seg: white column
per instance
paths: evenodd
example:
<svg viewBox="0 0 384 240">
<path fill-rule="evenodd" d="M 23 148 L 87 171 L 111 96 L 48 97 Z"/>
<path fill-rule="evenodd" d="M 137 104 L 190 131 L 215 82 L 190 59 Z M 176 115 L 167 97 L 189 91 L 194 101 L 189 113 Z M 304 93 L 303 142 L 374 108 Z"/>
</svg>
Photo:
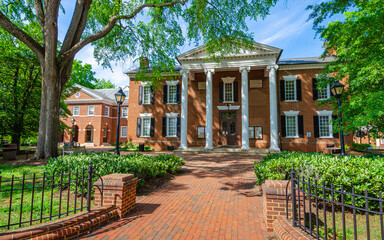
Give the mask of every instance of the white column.
<svg viewBox="0 0 384 240">
<path fill-rule="evenodd" d="M 278 69 L 278 65 L 271 65 L 266 67 L 269 72 L 269 85 L 270 107 L 270 150 L 275 150 L 280 151 L 278 144 L 278 123 L 277 102 L 277 90 L 276 83 L 277 85 L 276 76 L 276 70 Z"/>
<path fill-rule="evenodd" d="M 213 149 L 213 125 L 212 127 L 213 121 L 213 108 L 212 87 L 212 80 L 213 82 L 212 76 L 214 73 L 214 69 L 205 69 L 206 77 L 206 144 L 205 149 Z"/>
<path fill-rule="evenodd" d="M 241 86 L 241 97 L 242 101 L 241 102 L 242 122 L 242 144 L 241 149 L 247 150 L 250 149 L 249 144 L 249 116 L 248 95 L 248 72 L 250 71 L 250 67 L 240 67 L 240 71 L 242 75 Z"/>
<path fill-rule="evenodd" d="M 190 71 L 188 70 L 180 70 L 180 74 L 182 75 L 182 84 L 181 105 L 181 128 L 180 145 L 179 149 L 184 149 L 188 148 L 187 137 L 188 116 L 188 75 Z"/>
</svg>

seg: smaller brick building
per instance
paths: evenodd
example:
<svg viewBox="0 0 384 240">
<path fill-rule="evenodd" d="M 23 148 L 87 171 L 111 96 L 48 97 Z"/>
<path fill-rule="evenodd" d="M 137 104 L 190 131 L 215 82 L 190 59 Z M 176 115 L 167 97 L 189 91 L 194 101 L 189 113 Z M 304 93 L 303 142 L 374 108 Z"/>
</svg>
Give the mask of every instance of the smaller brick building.
<svg viewBox="0 0 384 240">
<path fill-rule="evenodd" d="M 118 90 L 120 88 L 112 89 L 92 89 L 76 84 L 75 86 L 78 90 L 72 93 L 64 102 L 68 105 L 68 109 L 72 112 L 72 116 L 65 119 L 60 119 L 68 126 L 72 126 L 74 134 L 74 141 L 82 145 L 96 146 L 116 144 L 117 109 L 118 107 L 116 103 L 114 95 Z M 120 142 L 127 142 L 128 122 L 128 109 L 129 89 L 128 85 L 122 89 L 126 95 L 126 99 L 121 106 L 120 130 Z M 62 141 L 67 142 L 71 142 L 71 129 L 65 131 Z M 72 125 L 71 119 L 75 119 L 73 127 Z"/>
</svg>

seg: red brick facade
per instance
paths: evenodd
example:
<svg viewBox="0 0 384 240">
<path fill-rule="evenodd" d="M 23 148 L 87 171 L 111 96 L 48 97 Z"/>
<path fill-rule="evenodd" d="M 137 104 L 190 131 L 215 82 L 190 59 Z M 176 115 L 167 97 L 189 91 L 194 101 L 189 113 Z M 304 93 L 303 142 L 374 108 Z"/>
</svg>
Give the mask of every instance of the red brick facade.
<svg viewBox="0 0 384 240">
<path fill-rule="evenodd" d="M 180 137 L 174 138 L 162 137 L 162 118 L 168 113 L 175 112 L 180 116 L 181 110 L 180 104 L 163 104 L 163 89 L 154 91 L 154 104 L 144 105 L 139 105 L 139 87 L 141 83 L 131 78 L 130 85 L 130 92 L 128 122 L 129 122 L 128 133 L 128 140 L 134 143 L 145 143 L 158 150 L 166 150 L 168 146 L 174 146 L 176 150 L 180 144 Z M 330 106 L 317 106 L 318 100 L 313 100 L 312 85 L 312 79 L 316 77 L 316 74 L 320 73 L 321 69 L 303 69 L 299 70 L 278 70 L 278 80 L 283 80 L 283 76 L 290 75 L 297 75 L 302 83 L 302 101 L 290 102 L 280 101 L 280 96 L 279 94 L 278 108 L 279 120 L 281 115 L 284 115 L 284 111 L 300 111 L 299 114 L 303 115 L 304 123 L 304 137 L 292 139 L 280 137 L 279 141 L 281 150 L 299 151 L 308 152 L 321 151 L 328 145 L 340 145 L 339 138 L 326 138 L 322 139 L 314 137 L 314 121 L 313 116 L 317 115 L 317 111 L 326 110 L 331 110 Z M 263 129 L 263 139 L 249 139 L 250 148 L 269 148 L 270 142 L 270 119 L 269 96 L 269 82 L 267 70 L 263 69 L 253 70 L 249 71 L 249 80 L 257 79 L 262 81 L 262 86 L 254 89 L 250 85 L 248 89 L 249 95 L 249 126 L 261 126 Z M 199 139 L 197 136 L 197 128 L 200 126 L 205 126 L 206 112 L 206 91 L 198 88 L 199 82 L 205 84 L 206 74 L 203 72 L 194 74 L 194 79 L 189 79 L 188 84 L 188 147 L 205 147 L 205 139 Z M 223 77 L 235 77 L 235 82 L 238 82 L 238 101 L 230 104 L 233 106 L 241 106 L 241 73 L 238 71 L 216 71 L 213 77 L 213 143 L 214 147 L 226 145 L 225 139 L 221 133 L 220 118 L 220 111 L 217 106 L 224 106 L 227 104 L 219 102 L 219 83 Z M 137 137 L 137 118 L 143 113 L 151 113 L 155 120 L 154 137 Z M 237 117 L 236 130 L 238 135 L 235 145 L 241 146 L 241 116 L 242 112 L 240 107 L 237 111 Z M 350 144 L 352 137 L 346 137 L 346 143 Z M 276 91 L 280 94 L 279 83 Z M 307 137 L 307 132 L 311 133 L 311 137 Z M 177 81 L 181 84 L 181 76 Z M 279 129 L 281 129 L 280 122 Z"/>
</svg>

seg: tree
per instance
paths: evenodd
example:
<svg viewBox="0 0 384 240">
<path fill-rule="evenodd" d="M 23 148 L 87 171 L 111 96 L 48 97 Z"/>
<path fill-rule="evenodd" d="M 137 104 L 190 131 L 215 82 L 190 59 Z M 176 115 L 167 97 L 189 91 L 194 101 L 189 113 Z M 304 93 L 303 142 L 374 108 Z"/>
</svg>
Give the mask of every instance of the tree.
<svg viewBox="0 0 384 240">
<path fill-rule="evenodd" d="M 172 69 L 175 62 L 174 56 L 178 54 L 178 47 L 184 44 L 183 31 L 181 27 L 181 20 L 185 21 L 187 27 L 186 36 L 191 42 L 207 44 L 208 53 L 219 52 L 223 55 L 232 49 L 238 49 L 243 46 L 250 46 L 252 38 L 247 32 L 246 20 L 255 20 L 259 17 L 265 17 L 276 0 L 237 0 L 233 1 L 211 0 L 117 0 L 77 0 L 72 19 L 63 42 L 60 48 L 58 42 L 58 19 L 61 0 L 17 0 L 0 0 L 0 26 L 28 46 L 36 55 L 40 62 L 43 81 L 38 144 L 35 158 L 48 158 L 57 155 L 57 142 L 60 102 L 60 96 L 70 76 L 75 55 L 87 45 L 92 43 L 95 47 L 95 57 L 108 67 L 111 60 L 125 60 L 128 55 L 136 57 L 147 57 L 151 62 L 153 73 L 151 79 L 157 84 L 161 70 Z M 38 21 L 40 27 L 40 31 L 44 36 L 43 40 L 35 39 L 25 24 Z"/>
<path fill-rule="evenodd" d="M 323 71 L 324 75 L 332 74 L 331 78 L 322 77 L 320 87 L 324 87 L 327 84 L 333 84 L 334 79 L 346 82 L 346 93 L 344 97 L 342 107 L 344 130 L 352 132 L 362 127 L 367 127 L 370 134 L 377 137 L 379 133 L 384 133 L 384 41 L 383 37 L 384 27 L 384 10 L 381 0 L 362 1 L 356 0 L 352 1 L 332 0 L 308 8 L 313 10 L 311 17 L 315 19 L 315 28 L 324 40 L 326 48 L 323 56 L 336 54 L 336 61 L 329 63 Z M 343 13 L 345 20 L 337 20 L 329 23 L 326 27 L 321 25 L 322 21 L 338 13 Z"/>
<path fill-rule="evenodd" d="M 95 77 L 95 73 L 92 69 L 92 65 L 90 64 L 85 64 L 83 65 L 82 61 L 76 60 L 74 60 L 72 69 L 71 76 L 67 83 L 67 88 L 68 88 L 72 86 L 76 83 L 88 88 L 95 89 L 110 88 L 114 88 L 115 86 L 110 80 L 98 79 Z"/>
</svg>

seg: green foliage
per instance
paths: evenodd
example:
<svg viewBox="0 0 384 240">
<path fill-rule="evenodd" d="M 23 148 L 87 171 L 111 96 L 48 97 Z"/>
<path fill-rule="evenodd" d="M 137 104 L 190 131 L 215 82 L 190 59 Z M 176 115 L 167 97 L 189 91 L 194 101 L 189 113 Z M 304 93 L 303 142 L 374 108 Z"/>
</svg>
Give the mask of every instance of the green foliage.
<svg viewBox="0 0 384 240">
<path fill-rule="evenodd" d="M 346 93 L 342 101 L 342 107 L 344 130 L 350 132 L 354 132 L 364 126 L 368 127 L 369 134 L 374 137 L 378 137 L 380 133 L 384 132 L 384 45 L 383 37 L 384 27 L 383 21 L 384 15 L 383 0 L 362 1 L 350 0 L 346 1 L 342 0 L 329 0 L 309 8 L 313 10 L 311 17 L 315 19 L 315 26 L 324 41 L 327 48 L 324 56 L 334 53 L 336 53 L 336 61 L 329 63 L 323 71 L 324 75 L 331 73 L 333 74 L 331 78 L 323 77 L 318 84 L 320 88 L 333 83 L 334 80 L 343 80 L 347 86 Z M 333 15 L 340 13 L 344 15 L 344 19 L 331 22 L 325 27 L 320 25 L 324 20 Z M 330 100 L 335 104 L 335 99 Z"/>
<path fill-rule="evenodd" d="M 362 151 L 369 147 L 373 147 L 369 144 L 361 144 L 352 142 L 351 146 L 353 150 L 358 151 Z"/>
<path fill-rule="evenodd" d="M 103 176 L 114 173 L 129 173 L 134 175 L 139 178 L 139 185 L 143 183 L 146 179 L 151 179 L 164 176 L 167 172 L 176 173 L 184 163 L 183 159 L 177 156 L 171 155 L 160 155 L 155 157 L 138 153 L 134 153 L 120 156 L 110 153 L 88 153 L 84 154 L 73 154 L 49 159 L 45 167 L 47 172 L 51 175 L 54 171 L 56 175 L 62 171 L 67 174 L 70 171 L 74 172 L 77 168 L 80 172 L 82 168 L 87 169 L 92 161 L 94 172 L 101 176 Z M 93 181 L 95 181 L 99 178 L 95 175 Z"/>
<path fill-rule="evenodd" d="M 378 197 L 380 192 L 384 192 L 384 155 L 375 154 L 371 154 L 363 156 L 355 156 L 335 157 L 331 154 L 313 153 L 289 152 L 283 152 L 280 154 L 269 154 L 263 158 L 262 162 L 255 162 L 254 168 L 257 179 L 257 184 L 260 185 L 267 179 L 282 180 L 286 180 L 290 179 L 290 171 L 294 168 L 299 177 L 311 178 L 312 181 L 317 180 L 319 185 L 324 183 L 328 188 L 334 183 L 335 189 L 340 190 L 340 185 L 343 185 L 345 191 L 351 192 L 354 186 L 356 194 L 364 195 L 365 188 L 368 190 L 369 196 Z M 356 198 L 356 206 L 364 207 L 364 200 Z M 352 204 L 352 199 L 346 196 L 344 201 L 348 204 Z M 377 207 L 378 203 L 374 201 L 369 203 L 369 206 Z M 340 194 L 335 194 L 337 200 Z"/>
<path fill-rule="evenodd" d="M 127 143 L 123 144 L 121 148 L 120 149 L 120 150 L 133 151 L 138 151 L 139 149 L 139 144 L 136 145 L 130 142 L 125 142 Z M 144 148 L 145 151 L 152 151 L 155 149 L 147 145 L 145 145 Z"/>
</svg>

